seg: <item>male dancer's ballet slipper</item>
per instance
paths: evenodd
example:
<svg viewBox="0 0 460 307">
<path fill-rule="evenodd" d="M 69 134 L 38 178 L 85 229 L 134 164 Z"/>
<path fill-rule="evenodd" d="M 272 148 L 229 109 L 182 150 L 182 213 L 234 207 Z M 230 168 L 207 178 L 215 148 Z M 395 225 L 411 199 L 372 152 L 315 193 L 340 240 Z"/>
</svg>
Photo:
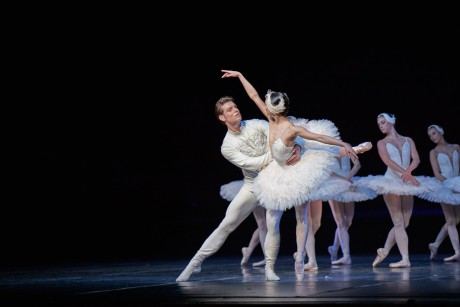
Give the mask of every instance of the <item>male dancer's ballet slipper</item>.
<svg viewBox="0 0 460 307">
<path fill-rule="evenodd" d="M 272 269 L 265 267 L 265 272 L 266 280 L 269 281 L 279 281 L 280 279 L 275 273 Z"/>
<path fill-rule="evenodd" d="M 176 282 L 184 282 L 188 280 L 192 274 L 195 274 L 201 272 L 201 262 L 197 260 L 191 260 L 190 262 L 184 270 L 176 280 Z"/>
<path fill-rule="evenodd" d="M 266 260 L 265 269 L 265 279 L 268 281 L 279 281 L 280 279 L 276 274 L 274 268 L 279 247 L 280 246 L 276 246 L 272 245 L 265 243 L 265 255 L 266 253 L 265 262 Z"/>
<path fill-rule="evenodd" d="M 354 151 L 358 154 L 361 154 L 371 149 L 373 146 L 371 142 L 365 142 L 358 145 L 353 147 Z"/>
<path fill-rule="evenodd" d="M 393 263 L 391 263 L 389 265 L 389 267 L 394 268 L 409 268 L 411 265 L 409 261 L 404 259 L 399 262 Z"/>
<path fill-rule="evenodd" d="M 372 266 L 375 267 L 379 264 L 387 257 L 389 252 L 384 248 L 380 248 L 378 249 L 377 250 L 377 254 L 378 254 L 373 263 Z"/>
<path fill-rule="evenodd" d="M 437 243 L 431 243 L 429 244 L 430 256 L 430 260 L 434 260 L 434 259 L 436 256 L 438 248 L 439 247 Z"/>
<path fill-rule="evenodd" d="M 331 262 L 336 261 L 338 257 L 337 258 L 338 250 L 334 247 L 336 246 L 329 246 L 328 249 L 328 251 L 331 256 Z"/>
</svg>

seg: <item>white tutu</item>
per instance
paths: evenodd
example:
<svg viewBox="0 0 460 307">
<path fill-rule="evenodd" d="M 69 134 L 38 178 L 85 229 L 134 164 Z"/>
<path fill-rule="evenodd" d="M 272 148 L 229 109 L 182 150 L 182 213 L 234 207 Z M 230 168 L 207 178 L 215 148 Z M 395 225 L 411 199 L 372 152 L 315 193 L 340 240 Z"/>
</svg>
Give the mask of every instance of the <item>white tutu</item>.
<svg viewBox="0 0 460 307">
<path fill-rule="evenodd" d="M 232 201 L 236 195 L 237 195 L 244 183 L 244 180 L 237 180 L 228 183 L 221 186 L 220 190 L 220 194 L 222 198 L 228 201 Z"/>
<path fill-rule="evenodd" d="M 318 120 L 311 120 L 293 117 L 289 116 L 290 121 L 297 126 L 301 126 L 309 131 L 319 134 L 326 135 L 340 140 L 340 134 L 338 129 L 332 121 L 324 119 Z M 313 149 L 326 150 L 333 153 L 335 155 L 337 155 L 340 147 L 323 143 L 316 141 L 312 140 L 308 140 L 298 137 L 295 141 L 299 143 L 306 149 Z"/>
<path fill-rule="evenodd" d="M 323 201 L 327 201 L 334 198 L 334 196 L 343 193 L 350 190 L 351 184 L 350 182 L 344 179 L 332 176 L 328 176 L 330 177 L 324 181 L 320 186 L 310 193 L 309 200 L 317 200 L 321 199 Z"/>
<path fill-rule="evenodd" d="M 363 187 L 356 184 L 360 179 L 362 177 L 352 177 L 353 183 L 350 183 L 348 190 L 334 195 L 332 199 L 339 202 L 360 202 L 373 199 L 379 195 L 375 191 L 369 188 Z M 354 188 L 352 191 L 352 185 Z"/>
<path fill-rule="evenodd" d="M 310 197 L 310 194 L 319 188 L 330 176 L 335 157 L 325 151 L 311 150 L 307 150 L 302 156 L 300 161 L 294 165 L 290 166 L 280 166 L 276 161 L 272 161 L 268 166 L 264 168 L 254 180 L 254 191 L 261 205 L 267 209 L 282 210 L 286 210 L 304 203 L 308 201 L 318 199 L 318 196 Z"/>
<path fill-rule="evenodd" d="M 368 175 L 360 178 L 356 183 L 356 186 L 369 188 L 375 191 L 378 195 L 385 194 L 408 195 L 417 195 L 430 192 L 436 191 L 439 187 L 439 183 L 436 179 L 432 177 L 422 176 L 414 176 L 420 183 L 419 187 L 414 185 L 411 182 L 403 183 L 401 178 L 390 178 L 383 175 Z"/>
<path fill-rule="evenodd" d="M 443 182 L 444 186 L 448 188 L 454 190 L 452 191 L 459 192 L 460 194 L 460 176 L 455 176 L 457 177 L 454 177 L 447 179 Z"/>
<path fill-rule="evenodd" d="M 268 209 L 279 210 L 286 210 L 304 203 L 311 200 L 322 198 L 320 194 L 313 195 L 325 182 L 330 177 L 335 161 L 335 157 L 338 147 L 305 140 L 298 137 L 295 142 L 303 142 L 304 149 L 300 161 L 294 165 L 288 166 L 273 160 L 258 174 L 254 181 L 254 192 L 262 206 Z M 290 120 L 297 125 L 302 126 L 312 132 L 324 134 L 333 137 L 338 138 L 338 130 L 332 122 L 327 120 L 313 120 L 309 121 L 290 117 Z M 290 155 L 291 149 L 286 147 L 282 148 L 282 143 L 276 141 L 273 145 L 272 152 L 275 158 L 279 161 L 275 155 L 281 155 L 285 156 Z M 327 184 L 323 187 L 327 188 Z"/>
<path fill-rule="evenodd" d="M 453 190 L 446 187 L 439 182 L 440 188 L 434 192 L 424 193 L 417 195 L 419 198 L 427 200 L 434 203 L 444 203 L 454 205 L 460 205 L 460 193 L 455 193 Z"/>
</svg>

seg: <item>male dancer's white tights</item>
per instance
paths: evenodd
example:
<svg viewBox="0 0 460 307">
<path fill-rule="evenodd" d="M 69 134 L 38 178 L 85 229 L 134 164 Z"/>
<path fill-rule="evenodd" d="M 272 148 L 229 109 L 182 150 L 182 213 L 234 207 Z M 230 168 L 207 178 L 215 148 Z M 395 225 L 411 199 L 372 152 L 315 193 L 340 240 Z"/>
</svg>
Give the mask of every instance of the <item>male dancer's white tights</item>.
<svg viewBox="0 0 460 307">
<path fill-rule="evenodd" d="M 201 265 L 204 260 L 219 250 L 227 238 L 252 212 L 258 205 L 258 202 L 256 197 L 252 191 L 252 184 L 244 183 L 241 189 L 235 197 L 230 203 L 228 207 L 224 218 L 219 225 L 205 241 L 184 270 L 176 280 L 177 281 L 187 281 L 193 273 L 198 273 L 201 269 Z M 261 236 L 265 237 L 267 235 L 262 233 Z"/>
</svg>

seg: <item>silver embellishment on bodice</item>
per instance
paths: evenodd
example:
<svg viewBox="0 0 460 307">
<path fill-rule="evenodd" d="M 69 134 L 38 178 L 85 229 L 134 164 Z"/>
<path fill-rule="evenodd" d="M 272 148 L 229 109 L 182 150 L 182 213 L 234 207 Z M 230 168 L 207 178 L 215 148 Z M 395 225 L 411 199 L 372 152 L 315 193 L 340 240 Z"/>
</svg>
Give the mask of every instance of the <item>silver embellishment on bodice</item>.
<svg viewBox="0 0 460 307">
<path fill-rule="evenodd" d="M 267 152 L 267 136 L 263 134 L 258 131 L 254 131 L 253 129 L 249 129 L 245 128 L 241 132 L 244 136 L 246 141 L 241 143 L 239 147 L 239 151 L 249 156 L 257 157 L 263 155 Z"/>
<path fill-rule="evenodd" d="M 346 157 L 340 157 L 340 162 L 336 159 L 334 164 L 333 171 L 339 175 L 346 177 L 350 173 L 351 167 L 351 163 L 350 158 Z"/>
</svg>

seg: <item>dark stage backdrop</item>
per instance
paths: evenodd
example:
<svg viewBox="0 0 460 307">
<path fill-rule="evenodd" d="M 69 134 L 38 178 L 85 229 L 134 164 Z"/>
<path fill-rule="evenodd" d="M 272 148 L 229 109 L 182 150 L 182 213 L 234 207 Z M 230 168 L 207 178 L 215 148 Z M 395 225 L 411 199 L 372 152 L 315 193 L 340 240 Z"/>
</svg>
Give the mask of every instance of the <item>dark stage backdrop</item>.
<svg viewBox="0 0 460 307">
<path fill-rule="evenodd" d="M 426 25 L 421 33 L 396 39 L 388 37 L 371 40 L 364 39 L 357 45 L 343 33 L 334 39 L 287 41 L 281 45 L 276 41 L 242 45 L 230 41 L 197 50 L 195 43 L 176 49 L 166 44 L 152 45 L 139 37 L 124 36 L 123 40 L 95 38 L 91 48 L 76 45 L 71 52 L 55 53 L 45 77 L 40 73 L 46 67 L 42 62 L 35 64 L 37 69 L 32 76 L 43 82 L 33 90 L 41 102 L 31 105 L 30 130 L 32 140 L 12 180 L 15 184 L 15 198 L 4 203 L 2 253 L 7 265 L 39 262 L 86 261 L 110 259 L 133 259 L 190 258 L 223 218 L 228 202 L 219 197 L 220 185 L 242 178 L 241 172 L 221 156 L 220 145 L 227 129 L 213 117 L 214 102 L 222 95 L 234 96 L 245 119 L 262 118 L 259 111 L 246 95 L 238 79 L 221 79 L 221 69 L 240 70 L 262 95 L 269 89 L 287 92 L 292 102 L 291 115 L 311 119 L 330 119 L 339 127 L 342 139 L 354 145 L 364 141 L 377 142 L 382 136 L 376 124 L 376 116 L 382 112 L 395 113 L 398 132 L 415 140 L 422 161 L 414 175 L 432 175 L 428 154 L 433 145 L 426 135 L 427 126 L 434 123 L 444 127 L 447 142 L 460 143 L 458 120 L 460 51 L 453 37 L 434 35 Z M 350 229 L 352 253 L 372 253 L 383 244 L 392 221 L 380 196 L 372 201 L 357 204 L 354 224 Z M 439 205 L 416 199 L 414 215 L 408 229 L 411 251 L 428 252 L 428 243 L 433 241 L 444 221 Z M 242 246 L 246 246 L 256 225 L 251 215 L 230 237 L 218 253 L 239 255 Z M 328 204 L 324 203 L 322 226 L 317 234 L 317 254 L 327 253 L 335 228 Z M 282 253 L 291 254 L 295 249 L 294 212 L 285 212 L 282 222 Z M 385 168 L 375 148 L 361 156 L 362 168 L 357 175 L 384 174 Z M 452 251 L 446 239 L 446 251 Z M 413 27 L 404 34 L 414 34 Z"/>
</svg>

